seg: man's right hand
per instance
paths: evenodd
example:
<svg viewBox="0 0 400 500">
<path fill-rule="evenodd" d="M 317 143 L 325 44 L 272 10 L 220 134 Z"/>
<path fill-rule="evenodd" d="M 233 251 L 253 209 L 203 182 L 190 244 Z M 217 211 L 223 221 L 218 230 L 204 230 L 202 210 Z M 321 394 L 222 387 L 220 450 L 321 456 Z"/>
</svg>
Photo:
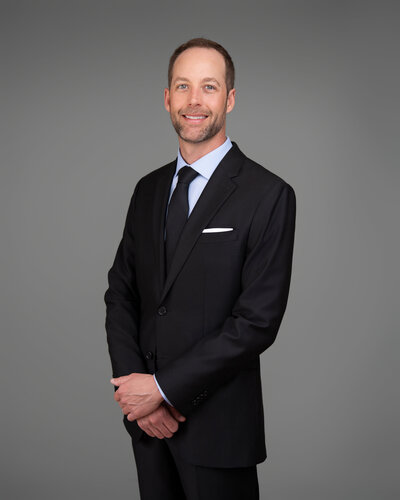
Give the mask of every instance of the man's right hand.
<svg viewBox="0 0 400 500">
<path fill-rule="evenodd" d="M 137 423 L 141 429 L 145 431 L 150 437 L 156 437 L 160 439 L 172 437 L 179 427 L 179 422 L 184 422 L 186 419 L 177 409 L 169 405 L 164 401 L 158 408 L 151 413 L 141 418 L 137 419 Z"/>
</svg>

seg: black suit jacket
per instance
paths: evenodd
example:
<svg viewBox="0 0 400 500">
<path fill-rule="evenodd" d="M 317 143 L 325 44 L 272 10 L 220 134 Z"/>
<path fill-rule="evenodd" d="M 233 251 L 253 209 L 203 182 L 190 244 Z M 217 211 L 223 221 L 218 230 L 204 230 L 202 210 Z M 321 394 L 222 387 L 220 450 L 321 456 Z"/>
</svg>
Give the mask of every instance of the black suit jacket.
<svg viewBox="0 0 400 500">
<path fill-rule="evenodd" d="M 274 342 L 286 307 L 290 281 L 295 223 L 295 196 L 292 187 L 276 175 L 246 157 L 234 142 L 232 147 L 213 173 L 196 204 L 185 226 L 168 274 L 165 279 L 164 256 L 164 222 L 169 193 L 176 166 L 176 160 L 141 178 L 133 193 L 122 238 L 112 267 L 109 272 L 109 287 L 105 295 L 107 339 L 114 377 L 136 372 L 155 373 L 161 387 L 170 401 L 187 419 L 169 441 L 182 458 L 194 464 L 218 467 L 251 466 L 266 459 L 260 364 L 260 354 Z M 142 431 L 136 422 L 128 422 L 125 416 L 124 423 L 133 440 L 140 439 Z M 202 233 L 208 227 L 232 227 L 234 231 Z"/>
</svg>

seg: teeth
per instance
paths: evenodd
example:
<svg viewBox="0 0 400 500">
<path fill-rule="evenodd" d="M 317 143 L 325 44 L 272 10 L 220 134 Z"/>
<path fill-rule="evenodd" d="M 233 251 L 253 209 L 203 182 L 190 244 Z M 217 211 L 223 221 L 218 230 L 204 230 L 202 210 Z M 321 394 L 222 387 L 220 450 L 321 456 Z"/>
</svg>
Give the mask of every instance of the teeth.
<svg viewBox="0 0 400 500">
<path fill-rule="evenodd" d="M 185 117 L 191 120 L 202 120 L 206 118 L 205 116 L 195 116 L 185 115 Z"/>
</svg>

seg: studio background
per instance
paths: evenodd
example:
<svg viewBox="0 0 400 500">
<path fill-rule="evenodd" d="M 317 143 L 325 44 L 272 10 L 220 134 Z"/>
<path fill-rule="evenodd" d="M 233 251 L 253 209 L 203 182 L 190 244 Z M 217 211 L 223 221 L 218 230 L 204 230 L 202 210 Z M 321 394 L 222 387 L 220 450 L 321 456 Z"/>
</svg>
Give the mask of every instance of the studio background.
<svg viewBox="0 0 400 500">
<path fill-rule="evenodd" d="M 244 153 L 287 180 L 296 190 L 298 209 L 292 284 L 287 311 L 275 344 L 261 356 L 268 460 L 258 466 L 262 500 L 393 500 L 399 497 L 399 323 L 398 316 L 399 262 L 399 3 L 394 1 L 292 1 L 160 2 L 64 0 L 0 1 L 1 100 L 0 195 L 1 244 L 1 439 L 0 496 L 6 500 L 138 498 L 137 479 L 130 439 L 122 424 L 122 414 L 114 401 L 104 325 L 106 278 L 120 239 L 131 194 L 140 177 L 177 157 L 177 139 L 162 102 L 169 56 L 177 45 L 195 36 L 206 36 L 219 42 L 230 51 L 237 69 L 237 103 L 228 120 L 228 133 Z"/>
</svg>

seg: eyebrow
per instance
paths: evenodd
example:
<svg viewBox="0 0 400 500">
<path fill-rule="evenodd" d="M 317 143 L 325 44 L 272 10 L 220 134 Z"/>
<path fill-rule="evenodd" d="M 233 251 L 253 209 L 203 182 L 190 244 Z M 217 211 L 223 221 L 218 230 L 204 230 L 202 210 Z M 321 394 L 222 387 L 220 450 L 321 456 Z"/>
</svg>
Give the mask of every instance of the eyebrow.
<svg viewBox="0 0 400 500">
<path fill-rule="evenodd" d="M 206 77 L 201 80 L 201 83 L 210 82 L 216 83 L 219 86 L 221 86 L 218 80 L 212 77 Z M 188 78 L 182 77 L 177 77 L 174 79 L 174 83 L 178 82 L 179 81 L 189 82 L 190 81 Z"/>
</svg>

